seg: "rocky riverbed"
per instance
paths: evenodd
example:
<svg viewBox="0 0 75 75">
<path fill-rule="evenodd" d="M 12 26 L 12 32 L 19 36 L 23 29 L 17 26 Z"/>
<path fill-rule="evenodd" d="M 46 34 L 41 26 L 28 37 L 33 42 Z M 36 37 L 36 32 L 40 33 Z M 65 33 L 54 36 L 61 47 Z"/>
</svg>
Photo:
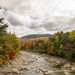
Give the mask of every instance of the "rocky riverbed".
<svg viewBox="0 0 75 75">
<path fill-rule="evenodd" d="M 74 62 L 70 62 L 65 59 L 58 57 L 50 56 L 45 54 L 41 54 L 33 52 L 31 52 L 21 51 L 21 53 L 17 56 L 18 57 L 14 59 L 9 61 L 9 62 L 6 66 L 0 67 L 0 75 L 75 75 L 75 63 Z"/>
<path fill-rule="evenodd" d="M 27 70 L 27 65 L 31 64 L 33 62 L 33 58 L 31 56 L 21 53 L 14 59 L 9 61 L 9 62 L 6 66 L 0 67 L 0 75 L 23 75 L 22 71 L 25 70 L 27 71 L 28 69 Z M 25 74 L 24 73 L 24 75 L 25 75 Z"/>
</svg>

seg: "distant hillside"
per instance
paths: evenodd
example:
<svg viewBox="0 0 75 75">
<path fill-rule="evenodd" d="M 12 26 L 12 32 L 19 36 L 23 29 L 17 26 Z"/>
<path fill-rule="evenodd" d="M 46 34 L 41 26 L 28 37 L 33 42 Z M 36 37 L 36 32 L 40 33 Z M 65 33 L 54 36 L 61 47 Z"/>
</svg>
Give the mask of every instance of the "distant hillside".
<svg viewBox="0 0 75 75">
<path fill-rule="evenodd" d="M 29 39 L 25 38 L 19 38 L 21 42 L 25 43 L 26 42 L 31 42 L 35 40 L 40 40 L 38 39 L 42 40 L 46 40 L 50 37 L 40 37 L 38 38 L 33 38 Z"/>
<path fill-rule="evenodd" d="M 28 39 L 35 38 L 46 37 L 53 37 L 53 35 L 51 34 L 31 34 L 33 35 L 29 35 L 21 37 L 22 39 L 26 39 L 24 38 Z"/>
</svg>

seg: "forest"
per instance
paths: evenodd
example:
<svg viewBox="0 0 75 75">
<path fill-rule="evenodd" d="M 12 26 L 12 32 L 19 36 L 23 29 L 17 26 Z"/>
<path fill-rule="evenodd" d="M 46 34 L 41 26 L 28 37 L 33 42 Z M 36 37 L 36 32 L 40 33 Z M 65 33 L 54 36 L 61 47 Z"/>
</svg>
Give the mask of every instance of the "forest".
<svg viewBox="0 0 75 75">
<path fill-rule="evenodd" d="M 8 24 L 5 23 L 3 18 L 1 18 L 0 21 L 0 65 L 3 66 L 1 65 L 6 65 L 8 63 L 9 59 L 13 59 L 17 57 L 16 56 L 20 53 L 20 41 L 16 36 L 15 34 L 7 33 Z"/>
<path fill-rule="evenodd" d="M 1 18 L 0 21 L 0 65 L 3 66 L 1 65 L 6 65 L 10 59 L 13 59 L 17 57 L 17 56 L 20 52 L 20 50 L 22 50 L 31 51 L 31 50 L 36 52 L 43 53 L 54 56 L 66 58 L 69 60 L 75 61 L 75 30 L 72 30 L 74 31 L 64 33 L 63 31 L 55 33 L 53 36 L 54 37 L 49 37 L 49 38 L 45 40 L 43 39 L 36 40 L 28 42 L 21 42 L 15 34 L 12 34 L 7 32 L 8 24 L 5 23 L 3 18 Z"/>
<path fill-rule="evenodd" d="M 53 37 L 49 37 L 49 39 L 45 40 L 36 40 L 31 42 L 27 42 L 23 43 L 22 41 L 21 46 L 21 50 L 27 50 L 30 51 L 28 50 L 32 51 L 31 50 L 36 52 L 36 51 L 41 53 L 45 53 L 49 55 L 53 55 L 59 57 L 67 58 L 69 60 L 75 61 L 75 30 L 72 30 L 74 31 L 64 33 L 63 31 L 55 33 Z"/>
</svg>

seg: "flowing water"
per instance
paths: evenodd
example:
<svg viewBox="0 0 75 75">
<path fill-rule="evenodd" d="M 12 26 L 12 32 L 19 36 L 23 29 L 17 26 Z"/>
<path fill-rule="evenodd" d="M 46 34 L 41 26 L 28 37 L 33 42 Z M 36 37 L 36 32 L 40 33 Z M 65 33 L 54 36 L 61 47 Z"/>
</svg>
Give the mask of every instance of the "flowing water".
<svg viewBox="0 0 75 75">
<path fill-rule="evenodd" d="M 29 55 L 34 58 L 34 62 L 29 65 L 28 66 L 28 70 L 27 71 L 23 70 L 22 73 L 26 75 L 43 75 L 45 74 L 41 71 L 42 70 L 40 69 L 45 70 L 51 73 L 51 75 L 75 75 L 75 72 L 69 71 L 71 70 L 60 69 L 52 67 L 51 68 L 50 62 L 49 62 L 46 60 L 44 59 L 48 57 L 44 55 L 43 57 L 42 55 L 38 53 L 28 52 L 22 51 L 20 52 L 28 55 Z"/>
</svg>

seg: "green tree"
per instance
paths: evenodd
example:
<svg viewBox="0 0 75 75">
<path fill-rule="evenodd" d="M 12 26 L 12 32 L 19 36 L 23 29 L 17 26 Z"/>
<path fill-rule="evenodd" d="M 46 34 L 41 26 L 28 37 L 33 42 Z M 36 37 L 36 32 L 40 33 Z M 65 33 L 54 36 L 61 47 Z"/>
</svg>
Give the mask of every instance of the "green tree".
<svg viewBox="0 0 75 75">
<path fill-rule="evenodd" d="M 6 28 L 9 26 L 3 22 L 3 18 L 0 18 L 0 47 L 2 47 L 0 50 L 0 54 L 4 54 L 5 47 L 5 43 L 6 39 L 5 41 L 6 33 Z"/>
</svg>

